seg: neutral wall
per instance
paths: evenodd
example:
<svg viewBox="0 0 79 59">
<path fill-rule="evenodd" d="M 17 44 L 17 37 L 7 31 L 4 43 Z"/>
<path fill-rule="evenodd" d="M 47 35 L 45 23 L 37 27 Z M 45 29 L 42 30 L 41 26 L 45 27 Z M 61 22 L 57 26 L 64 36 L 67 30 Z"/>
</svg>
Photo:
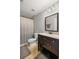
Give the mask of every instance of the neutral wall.
<svg viewBox="0 0 79 59">
<path fill-rule="evenodd" d="M 27 41 L 30 37 L 31 39 L 33 35 L 33 30 L 34 32 L 33 27 L 33 20 L 31 19 L 26 18 L 22 17 L 20 17 L 20 42 L 21 44 L 27 42 Z"/>
<path fill-rule="evenodd" d="M 35 30 L 33 30 L 37 33 L 46 33 L 48 31 L 45 31 L 45 17 L 55 13 L 59 12 L 59 2 L 56 2 L 55 4 L 50 7 L 51 8 L 54 10 L 50 11 L 49 8 L 47 9 L 43 12 L 38 15 L 34 16 L 34 24 Z M 57 34 L 59 33 L 57 32 L 56 32 Z"/>
</svg>

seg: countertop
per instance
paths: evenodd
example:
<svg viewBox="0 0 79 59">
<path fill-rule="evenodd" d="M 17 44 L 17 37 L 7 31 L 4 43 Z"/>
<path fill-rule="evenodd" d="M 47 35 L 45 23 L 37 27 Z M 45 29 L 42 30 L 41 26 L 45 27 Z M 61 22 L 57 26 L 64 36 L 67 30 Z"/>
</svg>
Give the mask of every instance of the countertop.
<svg viewBox="0 0 79 59">
<path fill-rule="evenodd" d="M 59 35 L 58 34 L 54 34 L 42 33 L 38 33 L 38 35 L 41 35 L 53 38 L 59 39 Z"/>
</svg>

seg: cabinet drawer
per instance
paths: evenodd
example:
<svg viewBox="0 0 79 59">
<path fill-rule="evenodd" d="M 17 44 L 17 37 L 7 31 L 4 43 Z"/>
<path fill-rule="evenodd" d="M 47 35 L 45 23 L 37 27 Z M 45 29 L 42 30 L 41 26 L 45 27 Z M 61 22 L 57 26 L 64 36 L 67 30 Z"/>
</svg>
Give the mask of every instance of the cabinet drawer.
<svg viewBox="0 0 79 59">
<path fill-rule="evenodd" d="M 46 37 L 42 36 L 42 40 L 41 40 L 43 44 L 48 46 L 49 47 L 59 48 L 59 40 L 57 39 Z"/>
</svg>

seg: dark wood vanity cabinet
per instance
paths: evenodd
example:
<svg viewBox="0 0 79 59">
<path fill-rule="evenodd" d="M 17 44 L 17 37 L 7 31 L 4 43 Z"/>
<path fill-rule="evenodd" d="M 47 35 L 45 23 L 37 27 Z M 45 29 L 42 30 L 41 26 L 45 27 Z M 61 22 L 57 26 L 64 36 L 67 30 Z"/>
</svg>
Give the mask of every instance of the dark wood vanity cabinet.
<svg viewBox="0 0 79 59">
<path fill-rule="evenodd" d="M 59 56 L 59 40 L 54 38 L 49 37 L 41 35 L 38 35 L 38 50 L 43 50 L 41 49 L 45 48 L 49 51 L 57 56 Z"/>
</svg>

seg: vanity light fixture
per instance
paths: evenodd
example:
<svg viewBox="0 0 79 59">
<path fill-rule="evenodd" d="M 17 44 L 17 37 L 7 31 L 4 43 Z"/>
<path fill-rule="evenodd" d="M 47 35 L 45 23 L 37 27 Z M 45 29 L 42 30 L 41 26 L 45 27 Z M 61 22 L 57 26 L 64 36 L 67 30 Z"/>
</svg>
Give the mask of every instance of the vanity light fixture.
<svg viewBox="0 0 79 59">
<path fill-rule="evenodd" d="M 53 10 L 54 9 L 50 7 L 47 11 L 49 12 L 47 13 L 51 13 Z"/>
<path fill-rule="evenodd" d="M 36 10 L 34 9 L 30 10 L 34 12 Z"/>
</svg>

